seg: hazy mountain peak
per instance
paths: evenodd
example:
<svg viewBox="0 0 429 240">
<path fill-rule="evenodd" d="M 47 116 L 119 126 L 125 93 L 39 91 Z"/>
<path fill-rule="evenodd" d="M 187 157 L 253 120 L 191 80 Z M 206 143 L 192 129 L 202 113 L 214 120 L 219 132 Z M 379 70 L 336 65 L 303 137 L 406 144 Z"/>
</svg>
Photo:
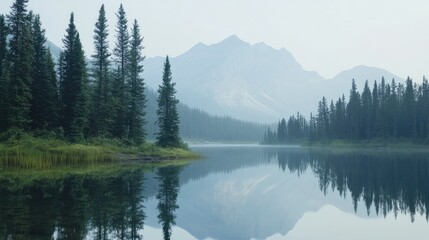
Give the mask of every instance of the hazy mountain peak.
<svg viewBox="0 0 429 240">
<path fill-rule="evenodd" d="M 363 82 L 367 80 L 372 83 L 375 80 L 379 81 L 383 76 L 386 80 L 390 81 L 393 77 L 396 80 L 401 81 L 405 80 L 403 78 L 396 75 L 383 69 L 376 67 L 372 67 L 364 65 L 359 65 L 347 70 L 343 71 L 336 75 L 333 79 L 337 79 L 346 81 L 350 81 L 353 79 L 358 82 Z"/>
<path fill-rule="evenodd" d="M 237 46 L 246 45 L 250 45 L 249 43 L 242 40 L 236 35 L 232 35 L 228 37 L 220 42 L 214 45 L 221 46 Z"/>
</svg>

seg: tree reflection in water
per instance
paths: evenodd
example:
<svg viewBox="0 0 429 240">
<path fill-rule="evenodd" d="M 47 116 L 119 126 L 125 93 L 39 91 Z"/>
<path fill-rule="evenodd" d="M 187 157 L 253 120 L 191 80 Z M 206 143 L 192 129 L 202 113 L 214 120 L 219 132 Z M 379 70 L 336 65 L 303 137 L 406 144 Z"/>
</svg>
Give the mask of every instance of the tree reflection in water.
<svg viewBox="0 0 429 240">
<path fill-rule="evenodd" d="M 180 187 L 179 182 L 179 178 L 180 168 L 176 166 L 169 166 L 169 167 L 158 168 L 157 174 L 159 182 L 159 188 L 156 197 L 158 201 L 158 205 L 157 207 L 159 211 L 158 217 L 159 221 L 162 225 L 163 234 L 165 240 L 170 240 L 171 236 L 171 230 L 172 226 L 176 224 L 175 221 L 176 216 L 175 212 L 179 207 L 177 204 L 177 200 L 178 194 Z"/>
<path fill-rule="evenodd" d="M 326 194 L 329 188 L 345 197 L 349 191 L 356 211 L 359 202 L 362 201 L 365 205 L 369 215 L 373 205 L 377 215 L 381 212 L 385 217 L 390 211 L 396 215 L 400 212 L 410 215 L 413 222 L 417 212 L 429 218 L 429 159 L 426 152 L 384 151 L 338 150 L 317 149 L 303 150 L 298 149 L 285 151 L 281 148 L 275 151 L 269 149 L 265 156 L 270 158 L 277 157 L 279 166 L 284 172 L 287 168 L 290 172 L 299 174 L 310 168 L 319 181 L 320 189 Z"/>
<path fill-rule="evenodd" d="M 70 175 L 61 179 L 53 180 L 48 178 L 33 181 L 31 185 L 20 187 L 18 183 L 16 189 L 11 189 L 10 182 L 0 183 L 0 239 L 52 239 L 54 235 L 56 239 L 84 239 L 89 236 L 95 239 L 142 239 L 141 232 L 143 228 L 145 216 L 143 206 L 144 200 L 142 195 L 143 177 L 143 171 L 139 170 L 120 171 L 113 176 L 83 175 Z"/>
</svg>

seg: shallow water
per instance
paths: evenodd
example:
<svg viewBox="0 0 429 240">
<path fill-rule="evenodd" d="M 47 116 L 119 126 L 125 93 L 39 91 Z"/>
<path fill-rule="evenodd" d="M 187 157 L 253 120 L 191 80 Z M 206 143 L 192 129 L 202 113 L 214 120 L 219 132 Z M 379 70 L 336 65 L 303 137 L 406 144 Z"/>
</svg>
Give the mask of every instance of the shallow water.
<svg viewBox="0 0 429 240">
<path fill-rule="evenodd" d="M 429 234 L 428 214 L 429 194 L 429 156 L 428 152 L 379 150 L 350 150 L 291 147 L 277 147 L 250 145 L 199 145 L 191 148 L 206 157 L 182 167 L 166 167 L 147 172 L 140 170 L 123 171 L 113 176 L 70 175 L 56 180 L 35 180 L 29 185 L 15 191 L 0 189 L 0 239 L 161 239 L 341 239 L 425 239 Z M 3 181 L 0 186 L 11 183 Z"/>
</svg>

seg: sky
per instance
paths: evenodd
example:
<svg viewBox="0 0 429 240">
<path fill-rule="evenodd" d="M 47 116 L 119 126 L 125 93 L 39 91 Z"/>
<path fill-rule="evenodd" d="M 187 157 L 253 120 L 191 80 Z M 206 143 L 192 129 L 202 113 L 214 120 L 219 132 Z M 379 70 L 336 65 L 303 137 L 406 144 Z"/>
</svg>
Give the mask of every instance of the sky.
<svg viewBox="0 0 429 240">
<path fill-rule="evenodd" d="M 306 70 L 315 70 L 328 79 L 341 72 L 357 65 L 364 65 L 383 68 L 402 77 L 410 76 L 419 82 L 424 75 L 429 76 L 429 1 L 424 0 L 243 0 L 73 0 L 29 0 L 29 8 L 40 15 L 48 39 L 61 47 L 71 11 L 75 12 L 75 20 L 87 55 L 93 54 L 93 31 L 100 7 L 104 2 L 109 22 L 112 41 L 116 22 L 115 14 L 122 2 L 130 23 L 136 18 L 139 23 L 144 37 L 145 53 L 148 57 L 169 55 L 174 57 L 183 53 L 199 42 L 210 44 L 218 42 L 233 34 L 250 43 L 264 42 L 277 49 L 284 48 L 290 51 Z M 0 13 L 8 13 L 13 0 L 0 0 Z"/>
</svg>

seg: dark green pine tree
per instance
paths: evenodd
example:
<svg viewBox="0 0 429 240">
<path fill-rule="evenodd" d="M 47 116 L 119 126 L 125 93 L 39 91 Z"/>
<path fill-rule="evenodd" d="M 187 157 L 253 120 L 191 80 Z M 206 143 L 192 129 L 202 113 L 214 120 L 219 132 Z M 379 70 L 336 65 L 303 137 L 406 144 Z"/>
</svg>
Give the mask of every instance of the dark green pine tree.
<svg viewBox="0 0 429 240">
<path fill-rule="evenodd" d="M 50 49 L 47 49 L 46 56 L 45 55 L 46 61 L 47 73 L 46 77 L 50 83 L 50 87 L 54 91 L 50 92 L 49 96 L 54 104 L 52 111 L 49 115 L 50 115 L 52 127 L 56 128 L 58 127 L 59 115 L 59 96 L 58 81 L 55 62 Z"/>
<path fill-rule="evenodd" d="M 167 57 L 164 66 L 162 85 L 159 86 L 158 93 L 159 95 L 157 100 L 158 104 L 157 114 L 158 118 L 157 122 L 159 126 L 159 133 L 157 133 L 157 145 L 164 147 L 179 147 L 181 144 L 181 140 L 179 136 L 179 116 L 177 111 L 177 107 L 178 101 L 175 96 L 176 92 L 175 87 L 175 83 L 172 82 L 172 76 L 171 67 L 168 56 Z"/>
<path fill-rule="evenodd" d="M 117 14 L 116 37 L 116 41 L 114 51 L 113 49 L 114 60 L 118 68 L 114 79 L 112 85 L 112 99 L 114 107 L 114 115 L 112 131 L 114 137 L 122 138 L 126 136 L 126 122 L 125 122 L 127 111 L 127 103 L 126 92 L 125 87 L 127 82 L 127 78 L 129 71 L 128 65 L 130 57 L 129 53 L 129 37 L 127 21 L 126 14 L 122 5 L 121 4 Z"/>
<path fill-rule="evenodd" d="M 287 137 L 287 127 L 285 119 L 284 118 L 278 123 L 277 134 L 277 139 L 279 143 L 286 143 Z"/>
<path fill-rule="evenodd" d="M 350 139 L 359 139 L 360 135 L 361 112 L 361 104 L 360 95 L 357 89 L 355 82 L 353 78 L 352 84 L 352 88 L 350 91 L 350 99 L 347 105 L 347 122 L 348 134 L 347 138 Z"/>
<path fill-rule="evenodd" d="M 28 129 L 30 121 L 31 121 L 29 116 L 32 96 L 31 91 L 32 54 L 31 23 L 30 23 L 27 11 L 27 4 L 28 0 L 17 0 L 12 4 L 10 15 L 8 15 L 8 19 L 10 26 L 10 34 L 8 58 L 10 65 L 10 78 L 8 93 L 8 121 L 8 126 L 24 129 Z"/>
<path fill-rule="evenodd" d="M 323 139 L 328 137 L 329 129 L 330 129 L 329 122 L 329 110 L 326 98 L 324 96 L 321 101 L 319 101 L 318 109 L 317 122 L 317 126 L 319 134 L 319 138 Z"/>
<path fill-rule="evenodd" d="M 372 131 L 371 125 L 374 120 L 373 118 L 372 120 L 373 107 L 372 98 L 372 94 L 368 84 L 368 80 L 365 83 L 364 89 L 362 93 L 362 115 L 361 132 L 361 136 L 365 139 L 369 139 L 373 136 L 371 135 Z"/>
<path fill-rule="evenodd" d="M 132 29 L 131 44 L 130 48 L 128 89 L 129 91 L 129 105 L 127 121 L 128 127 L 128 138 L 138 144 L 143 143 L 146 135 L 144 128 L 145 120 L 144 121 L 146 100 L 145 93 L 145 88 L 143 80 L 140 75 L 143 71 L 143 67 L 142 63 L 144 59 L 142 52 L 143 48 L 142 43 L 143 39 L 140 34 L 140 29 L 138 24 L 135 19 Z"/>
<path fill-rule="evenodd" d="M 415 137 L 416 133 L 416 128 L 415 105 L 416 105 L 414 92 L 413 83 L 410 77 L 408 77 L 406 81 L 406 86 L 405 91 L 403 95 L 402 108 L 401 109 L 402 120 L 401 124 L 402 128 L 402 136 L 407 138 L 411 137 Z"/>
<path fill-rule="evenodd" d="M 41 28 L 40 18 L 37 14 L 34 18 L 33 27 L 33 49 L 32 86 L 32 98 L 30 111 L 30 115 L 32 120 L 31 125 L 33 129 L 52 129 L 56 126 L 57 120 L 57 99 L 55 79 L 54 67 L 52 63 L 52 58 L 49 52 L 45 47 L 46 39 L 44 34 L 45 30 Z M 48 66 L 49 57 L 50 59 L 49 66 Z"/>
<path fill-rule="evenodd" d="M 109 57 L 110 57 L 108 41 L 108 28 L 107 19 L 105 13 L 104 3 L 100 8 L 98 20 L 95 25 L 94 36 L 94 40 L 95 52 L 92 56 L 92 78 L 93 76 L 91 91 L 92 98 L 90 124 L 91 133 L 96 136 L 102 135 L 106 135 L 109 133 L 111 122 L 110 82 L 109 81 Z"/>
<path fill-rule="evenodd" d="M 84 52 L 80 40 L 78 32 L 74 23 L 74 16 L 72 12 L 70 19 L 70 21 L 66 36 L 63 40 L 64 46 L 64 59 L 62 64 L 64 69 L 63 78 L 61 84 L 61 98 L 62 104 L 61 108 L 62 116 L 61 124 L 64 129 L 65 136 L 72 141 L 79 141 L 83 139 L 84 135 L 84 130 L 86 129 L 88 117 L 88 85 Z"/>
<path fill-rule="evenodd" d="M 6 119 L 7 113 L 7 102 L 9 82 L 9 73 L 8 69 L 9 65 L 7 62 L 7 37 L 9 29 L 8 29 L 4 15 L 0 15 L 0 117 L 0 133 L 6 129 L 7 123 Z"/>
</svg>

